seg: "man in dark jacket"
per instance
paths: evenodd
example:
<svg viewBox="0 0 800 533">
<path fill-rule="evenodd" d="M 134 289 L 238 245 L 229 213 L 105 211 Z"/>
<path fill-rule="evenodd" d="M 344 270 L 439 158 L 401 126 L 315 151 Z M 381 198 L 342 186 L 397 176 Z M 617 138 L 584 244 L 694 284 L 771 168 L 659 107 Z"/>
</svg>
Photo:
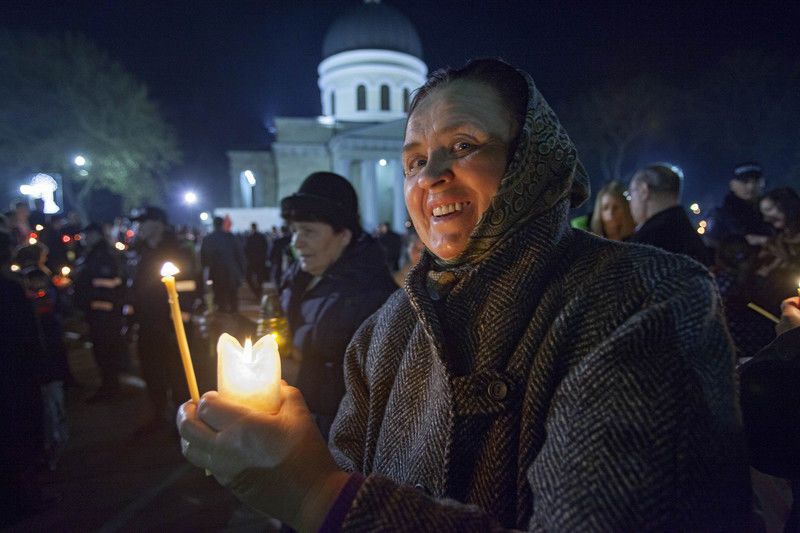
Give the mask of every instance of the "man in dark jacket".
<svg viewBox="0 0 800 533">
<path fill-rule="evenodd" d="M 714 247 L 718 247 L 722 240 L 731 235 L 741 235 L 766 236 L 772 234 L 772 229 L 763 219 L 758 207 L 758 202 L 763 192 L 765 184 L 761 166 L 754 162 L 746 162 L 736 166 L 732 178 L 729 183 L 729 192 L 725 197 L 722 205 L 714 209 L 709 218 L 706 236 L 707 241 Z"/>
<path fill-rule="evenodd" d="M 266 278 L 267 245 L 268 246 L 266 237 L 258 230 L 257 224 L 254 221 L 251 225 L 251 231 L 245 240 L 244 253 L 246 260 L 246 265 L 245 278 L 247 282 L 257 299 L 261 298 L 262 285 Z"/>
<path fill-rule="evenodd" d="M 213 283 L 214 300 L 220 312 L 233 313 L 238 312 L 238 290 L 244 269 L 244 261 L 242 251 L 234 236 L 223 229 L 225 221 L 220 217 L 214 217 L 213 222 L 214 231 L 203 239 L 200 252 L 202 268 L 209 268 L 209 278 Z"/>
<path fill-rule="evenodd" d="M 356 192 L 346 179 L 333 173 L 317 172 L 306 178 L 297 193 L 281 200 L 282 216 L 290 222 L 293 233 L 292 242 L 300 259 L 289 269 L 282 286 L 281 302 L 288 319 L 293 341 L 293 348 L 302 358 L 296 385 L 303 393 L 322 433 L 326 438 L 344 392 L 343 361 L 345 350 L 352 336 L 364 320 L 377 310 L 397 287 L 388 271 L 385 256 L 380 245 L 360 227 Z"/>
<path fill-rule="evenodd" d="M 638 228 L 629 241 L 655 246 L 671 252 L 686 255 L 705 265 L 710 265 L 710 253 L 693 227 L 683 207 L 679 205 L 682 190 L 683 174 L 681 170 L 673 165 L 662 163 L 656 163 L 636 172 L 631 180 L 629 188 L 631 213 Z"/>
<path fill-rule="evenodd" d="M 119 389 L 119 376 L 124 346 L 122 334 L 122 309 L 124 290 L 121 267 L 99 225 L 91 222 L 83 231 L 84 237 L 88 252 L 80 261 L 78 265 L 75 284 L 75 302 L 82 310 L 89 327 L 94 357 L 101 374 L 101 386 L 93 396 L 88 399 L 90 403 L 114 398 Z"/>
</svg>

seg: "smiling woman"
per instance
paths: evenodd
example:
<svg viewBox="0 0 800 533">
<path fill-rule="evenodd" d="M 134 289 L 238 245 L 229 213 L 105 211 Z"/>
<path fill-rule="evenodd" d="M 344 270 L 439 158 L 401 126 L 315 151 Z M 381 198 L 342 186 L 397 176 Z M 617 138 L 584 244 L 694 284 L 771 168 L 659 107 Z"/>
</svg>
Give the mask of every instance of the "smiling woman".
<svg viewBox="0 0 800 533">
<path fill-rule="evenodd" d="M 426 250 L 399 290 L 359 328 L 347 350 L 344 367 L 347 390 L 332 428 L 327 453 L 320 438 L 309 430 L 307 410 L 297 390 L 285 386 L 282 411 L 274 417 L 251 417 L 211 395 L 195 406 L 186 403 L 179 421 L 180 432 L 199 451 L 187 458 L 212 471 L 246 502 L 301 529 L 477 531 L 508 529 L 554 530 L 735 529 L 745 522 L 749 506 L 749 481 L 735 396 L 733 357 L 713 280 L 698 263 L 647 247 L 617 243 L 568 228 L 568 209 L 588 197 L 588 181 L 570 139 L 528 75 L 498 60 L 479 60 L 461 69 L 436 73 L 417 94 L 411 106 L 403 154 L 407 206 Z"/>
</svg>

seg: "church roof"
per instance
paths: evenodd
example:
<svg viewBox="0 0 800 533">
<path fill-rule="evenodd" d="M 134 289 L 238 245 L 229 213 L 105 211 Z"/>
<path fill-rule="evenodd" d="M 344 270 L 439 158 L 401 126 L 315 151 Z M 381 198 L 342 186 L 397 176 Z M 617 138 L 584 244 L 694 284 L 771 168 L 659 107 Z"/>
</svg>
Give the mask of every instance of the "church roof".
<svg viewBox="0 0 800 533">
<path fill-rule="evenodd" d="M 341 52 L 360 49 L 379 49 L 396 51 L 406 53 L 422 59 L 422 45 L 416 30 L 408 18 L 396 9 L 377 0 L 365 0 L 365 2 L 336 19 L 327 32 L 323 44 L 323 59 Z"/>
</svg>

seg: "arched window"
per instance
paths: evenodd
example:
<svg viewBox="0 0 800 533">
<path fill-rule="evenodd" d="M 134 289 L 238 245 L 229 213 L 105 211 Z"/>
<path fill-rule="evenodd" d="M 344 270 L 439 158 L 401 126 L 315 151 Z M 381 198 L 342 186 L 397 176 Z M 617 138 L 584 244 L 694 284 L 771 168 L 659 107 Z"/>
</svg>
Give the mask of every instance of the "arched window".
<svg viewBox="0 0 800 533">
<path fill-rule="evenodd" d="M 366 100 L 366 88 L 363 84 L 357 86 L 357 111 L 363 111 L 367 109 Z"/>
<path fill-rule="evenodd" d="M 330 97 L 330 113 L 331 115 L 335 115 L 335 92 L 331 90 Z"/>
<path fill-rule="evenodd" d="M 408 88 L 404 88 L 403 91 L 403 111 L 407 113 L 409 109 L 410 99 L 410 94 Z"/>
<path fill-rule="evenodd" d="M 390 111 L 390 99 L 389 86 L 384 84 L 385 85 L 381 85 L 380 92 L 380 101 L 381 105 L 380 109 L 383 111 Z"/>
</svg>

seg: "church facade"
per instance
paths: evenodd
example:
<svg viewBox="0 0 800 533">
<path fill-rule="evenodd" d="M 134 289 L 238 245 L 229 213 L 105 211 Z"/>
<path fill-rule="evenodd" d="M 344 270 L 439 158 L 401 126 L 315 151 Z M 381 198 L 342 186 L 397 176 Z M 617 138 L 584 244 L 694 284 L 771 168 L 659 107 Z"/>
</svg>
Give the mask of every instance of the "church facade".
<svg viewBox="0 0 800 533">
<path fill-rule="evenodd" d="M 294 193 L 307 175 L 316 171 L 333 171 L 348 178 L 358 193 L 363 227 L 368 231 L 374 230 L 378 223 L 388 221 L 396 231 L 403 231 L 407 215 L 404 202 L 402 165 L 400 159 L 406 115 L 413 90 L 423 84 L 427 75 L 419 36 L 410 21 L 393 7 L 371 0 L 335 20 L 324 38 L 323 59 L 318 68 L 322 116 L 306 118 L 280 117 L 275 118 L 275 139 L 269 151 L 228 151 L 233 207 L 276 207 L 281 198 Z"/>
</svg>

